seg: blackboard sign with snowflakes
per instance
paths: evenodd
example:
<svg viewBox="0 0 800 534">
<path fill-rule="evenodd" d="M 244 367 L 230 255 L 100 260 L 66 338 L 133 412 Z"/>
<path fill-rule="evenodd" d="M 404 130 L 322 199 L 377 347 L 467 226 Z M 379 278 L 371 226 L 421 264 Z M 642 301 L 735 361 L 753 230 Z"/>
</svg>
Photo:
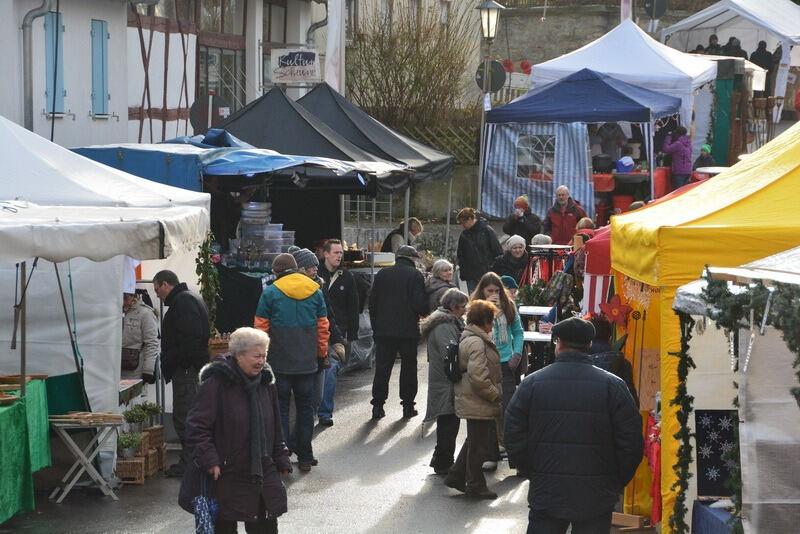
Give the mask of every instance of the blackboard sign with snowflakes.
<svg viewBox="0 0 800 534">
<path fill-rule="evenodd" d="M 723 458 L 723 454 L 736 446 L 734 428 L 738 421 L 736 410 L 695 410 L 697 474 L 698 497 L 713 496 L 717 497 L 730 495 L 731 490 L 724 487 L 724 483 L 729 477 L 730 460 Z"/>
</svg>

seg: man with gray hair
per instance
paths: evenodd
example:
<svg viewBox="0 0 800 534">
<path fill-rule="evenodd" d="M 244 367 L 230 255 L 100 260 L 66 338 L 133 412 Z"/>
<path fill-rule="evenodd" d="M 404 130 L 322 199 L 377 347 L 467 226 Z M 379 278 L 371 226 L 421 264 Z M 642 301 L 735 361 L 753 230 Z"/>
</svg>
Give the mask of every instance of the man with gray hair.
<svg viewBox="0 0 800 534">
<path fill-rule="evenodd" d="M 556 190 L 556 200 L 553 206 L 548 210 L 544 223 L 544 232 L 551 236 L 553 244 L 562 245 L 567 245 L 573 237 L 578 220 L 586 216 L 586 212 L 576 201 L 571 198 L 569 189 L 565 185 L 561 185 Z"/>
</svg>

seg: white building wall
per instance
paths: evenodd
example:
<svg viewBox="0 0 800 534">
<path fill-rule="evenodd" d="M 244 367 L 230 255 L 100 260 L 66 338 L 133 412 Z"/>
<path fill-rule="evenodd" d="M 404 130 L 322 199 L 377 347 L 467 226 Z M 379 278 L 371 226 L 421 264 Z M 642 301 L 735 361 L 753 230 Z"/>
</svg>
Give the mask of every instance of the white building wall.
<svg viewBox="0 0 800 534">
<path fill-rule="evenodd" d="M 63 71 L 65 95 L 64 102 L 65 116 L 55 119 L 54 142 L 67 147 L 101 143 L 122 142 L 126 140 L 125 120 L 127 116 L 127 71 L 125 63 L 119 59 L 126 57 L 127 42 L 125 38 L 127 2 L 120 0 L 85 0 L 80 2 L 61 2 L 62 23 L 64 27 L 63 40 Z M 0 35 L 3 35 L 4 52 L 0 57 L 0 70 L 4 76 L 0 113 L 19 124 L 23 123 L 23 109 L 22 20 L 26 12 L 41 5 L 41 0 L 6 0 L 0 3 Z M 109 63 L 109 119 L 95 119 L 91 118 L 91 19 L 106 20 L 110 36 L 108 45 Z M 34 19 L 32 30 L 33 104 L 33 129 L 37 133 L 49 139 L 51 122 L 44 114 L 46 104 L 45 93 L 46 80 L 44 18 Z"/>
</svg>

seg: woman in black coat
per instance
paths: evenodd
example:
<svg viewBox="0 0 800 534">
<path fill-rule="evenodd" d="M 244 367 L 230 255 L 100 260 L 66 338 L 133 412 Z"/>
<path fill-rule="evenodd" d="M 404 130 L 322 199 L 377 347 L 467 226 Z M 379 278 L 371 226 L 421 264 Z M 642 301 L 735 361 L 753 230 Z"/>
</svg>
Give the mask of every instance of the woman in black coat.
<svg viewBox="0 0 800 534">
<path fill-rule="evenodd" d="M 289 453 L 282 436 L 275 378 L 265 358 L 270 338 L 265 332 L 251 328 L 239 328 L 231 335 L 229 347 L 231 353 L 217 358 L 200 371 L 201 384 L 187 418 L 187 442 L 191 459 L 182 482 L 179 499 L 179 505 L 190 513 L 194 513 L 193 498 L 201 494 L 201 479 L 205 477 L 205 495 L 218 499 L 219 509 L 214 530 L 219 534 L 237 532 L 237 521 L 244 521 L 247 533 L 277 533 L 277 517 L 287 512 L 287 494 L 281 478 L 291 471 Z"/>
</svg>

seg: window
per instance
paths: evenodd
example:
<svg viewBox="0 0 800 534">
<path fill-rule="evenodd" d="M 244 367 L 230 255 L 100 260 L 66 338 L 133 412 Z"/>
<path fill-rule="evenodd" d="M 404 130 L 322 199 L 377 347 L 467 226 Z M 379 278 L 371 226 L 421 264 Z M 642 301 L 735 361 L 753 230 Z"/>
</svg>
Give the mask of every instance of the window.
<svg viewBox="0 0 800 534">
<path fill-rule="evenodd" d="M 245 93 L 245 83 L 244 50 L 223 49 L 205 46 L 198 46 L 198 97 L 206 96 L 209 91 L 214 91 L 216 95 L 221 97 L 235 110 L 244 106 L 246 100 Z"/>
<path fill-rule="evenodd" d="M 47 113 L 64 113 L 64 98 L 65 94 L 63 76 L 63 34 L 64 30 L 60 13 L 50 12 L 45 15 L 44 25 L 45 29 L 45 47 L 46 83 L 45 92 Z M 55 87 L 55 99 L 54 96 L 54 85 Z"/>
<path fill-rule="evenodd" d="M 108 89 L 108 44 L 109 36 L 106 21 L 93 19 L 91 23 L 91 47 L 92 81 L 92 92 L 91 96 L 92 106 L 92 113 L 95 115 L 104 115 L 108 114 L 108 102 L 109 98 Z"/>
<path fill-rule="evenodd" d="M 148 6 L 145 4 L 138 4 L 135 6 L 138 13 L 142 15 L 148 15 L 173 20 L 179 20 L 183 22 L 190 22 L 195 20 L 195 10 L 196 0 L 160 0 L 155 6 Z"/>
<path fill-rule="evenodd" d="M 553 182 L 556 137 L 551 135 L 531 135 L 521 134 L 518 139 L 516 151 L 517 157 L 517 167 L 516 178 Z"/>
<path fill-rule="evenodd" d="M 200 29 L 206 31 L 221 33 L 222 29 L 222 0 L 201 0 L 200 25 Z"/>
<path fill-rule="evenodd" d="M 345 39 L 351 43 L 357 32 L 358 24 L 358 0 L 346 0 L 345 5 L 345 19 L 346 23 L 345 34 Z"/>
<path fill-rule="evenodd" d="M 443 25 L 448 25 L 449 21 L 450 13 L 450 0 L 440 0 L 440 23 Z"/>
<path fill-rule="evenodd" d="M 245 0 L 201 0 L 200 25 L 200 29 L 204 31 L 234 35 L 244 35 Z"/>
<path fill-rule="evenodd" d="M 263 9 L 263 41 L 270 43 L 286 43 L 286 0 L 264 0 Z"/>
<path fill-rule="evenodd" d="M 391 24 L 393 17 L 393 0 L 381 0 L 381 13 L 382 21 L 386 24 Z"/>
</svg>

